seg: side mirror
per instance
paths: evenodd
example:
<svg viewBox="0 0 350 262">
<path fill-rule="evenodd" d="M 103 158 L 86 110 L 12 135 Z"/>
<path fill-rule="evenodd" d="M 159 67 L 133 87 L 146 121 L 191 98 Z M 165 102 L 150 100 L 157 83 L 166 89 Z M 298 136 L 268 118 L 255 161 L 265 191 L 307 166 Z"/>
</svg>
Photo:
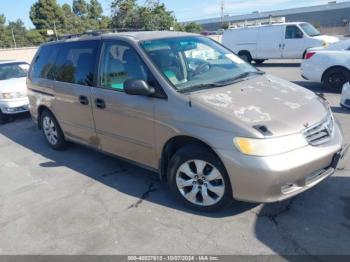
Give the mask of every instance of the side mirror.
<svg viewBox="0 0 350 262">
<path fill-rule="evenodd" d="M 124 82 L 124 92 L 130 95 L 149 96 L 155 94 L 155 90 L 154 88 L 149 86 L 144 80 L 140 80 L 130 79 Z"/>
</svg>

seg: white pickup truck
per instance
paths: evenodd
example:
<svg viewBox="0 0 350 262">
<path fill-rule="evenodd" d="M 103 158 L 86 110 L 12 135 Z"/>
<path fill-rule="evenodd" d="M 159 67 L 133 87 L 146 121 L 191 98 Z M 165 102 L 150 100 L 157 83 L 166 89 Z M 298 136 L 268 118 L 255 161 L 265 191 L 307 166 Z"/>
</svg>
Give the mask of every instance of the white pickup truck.
<svg viewBox="0 0 350 262">
<path fill-rule="evenodd" d="M 240 56 L 245 61 L 250 62 L 254 60 L 258 65 L 269 59 L 299 59 L 303 58 L 309 48 L 321 46 L 327 46 L 340 40 L 335 37 L 320 34 L 318 30 L 310 24 L 305 22 L 289 22 L 287 23 L 282 23 L 244 27 L 225 30 L 222 39 L 222 44 L 224 45 Z"/>
</svg>

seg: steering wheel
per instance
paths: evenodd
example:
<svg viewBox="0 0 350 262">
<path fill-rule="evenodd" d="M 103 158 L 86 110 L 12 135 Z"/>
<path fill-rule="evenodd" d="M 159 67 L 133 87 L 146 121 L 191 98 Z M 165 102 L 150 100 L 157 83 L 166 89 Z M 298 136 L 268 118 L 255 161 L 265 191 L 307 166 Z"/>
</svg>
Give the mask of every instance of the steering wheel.
<svg viewBox="0 0 350 262">
<path fill-rule="evenodd" d="M 195 75 L 198 75 L 202 73 L 206 72 L 211 69 L 211 64 L 205 61 L 197 67 L 194 72 Z"/>
</svg>

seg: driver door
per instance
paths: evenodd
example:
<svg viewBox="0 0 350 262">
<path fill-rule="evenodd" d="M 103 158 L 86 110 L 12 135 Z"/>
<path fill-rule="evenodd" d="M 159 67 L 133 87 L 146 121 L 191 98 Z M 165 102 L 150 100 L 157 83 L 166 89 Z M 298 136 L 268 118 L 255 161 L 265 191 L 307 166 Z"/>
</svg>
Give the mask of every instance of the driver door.
<svg viewBox="0 0 350 262">
<path fill-rule="evenodd" d="M 101 50 L 98 87 L 94 87 L 92 91 L 93 105 L 93 111 L 95 122 L 96 132 L 100 142 L 100 146 L 102 150 L 148 166 L 155 167 L 158 165 L 155 153 L 154 126 L 154 102 L 155 98 L 143 96 L 135 96 L 126 94 L 123 89 L 123 84 L 125 80 L 134 79 L 149 81 L 150 76 L 148 70 L 135 50 L 128 44 L 121 41 L 104 41 Z"/>
<path fill-rule="evenodd" d="M 295 25 L 287 25 L 286 27 L 284 41 L 282 49 L 283 49 L 282 56 L 283 54 L 283 58 L 292 59 L 302 58 L 304 51 L 304 43 L 305 39 L 303 33 L 299 27 Z"/>
</svg>

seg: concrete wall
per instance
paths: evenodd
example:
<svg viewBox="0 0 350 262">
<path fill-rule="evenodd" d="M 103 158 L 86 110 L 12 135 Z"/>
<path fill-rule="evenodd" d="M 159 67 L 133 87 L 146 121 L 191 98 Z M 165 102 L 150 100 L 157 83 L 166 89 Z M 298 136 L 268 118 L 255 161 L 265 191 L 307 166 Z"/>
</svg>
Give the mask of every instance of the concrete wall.
<svg viewBox="0 0 350 262">
<path fill-rule="evenodd" d="M 29 63 L 31 62 L 37 50 L 37 47 L 28 47 L 26 48 L 22 48 L 4 49 L 0 49 L 0 60 L 20 60 L 25 61 Z"/>
</svg>

